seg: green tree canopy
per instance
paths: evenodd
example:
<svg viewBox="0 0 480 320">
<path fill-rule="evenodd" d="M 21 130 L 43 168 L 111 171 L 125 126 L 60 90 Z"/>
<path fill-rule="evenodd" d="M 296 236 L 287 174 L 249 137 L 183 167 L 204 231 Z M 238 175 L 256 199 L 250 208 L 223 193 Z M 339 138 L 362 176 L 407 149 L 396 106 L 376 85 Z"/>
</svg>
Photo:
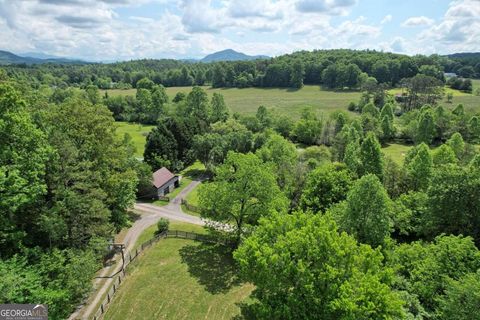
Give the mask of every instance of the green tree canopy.
<svg viewBox="0 0 480 320">
<path fill-rule="evenodd" d="M 238 244 L 249 226 L 257 224 L 258 219 L 272 211 L 283 211 L 286 207 L 286 200 L 277 185 L 273 169 L 270 165 L 264 163 L 253 153 L 244 154 L 229 152 L 224 164 L 218 167 L 214 181 L 201 186 L 198 193 L 202 217 L 233 225 L 235 236 L 235 243 Z"/>
<path fill-rule="evenodd" d="M 308 215 L 301 213 L 290 215 L 276 214 L 263 219 L 253 235 L 247 238 L 233 255 L 239 264 L 244 278 L 255 285 L 254 299 L 248 310 L 252 317 L 259 319 L 390 319 L 403 317 L 402 302 L 397 294 L 390 289 L 391 269 L 382 267 L 382 254 L 377 250 L 373 250 L 370 246 L 357 244 L 354 238 L 338 231 L 336 225 L 328 215 Z"/>
<path fill-rule="evenodd" d="M 368 174 L 356 181 L 348 193 L 344 211 L 339 219 L 341 227 L 356 238 L 359 242 L 369 244 L 375 247 L 383 244 L 385 239 L 390 233 L 392 227 L 391 216 L 391 202 L 382 184 L 376 175 Z"/>
<path fill-rule="evenodd" d="M 310 210 L 315 213 L 323 213 L 333 204 L 337 203 L 346 199 L 346 196 L 352 184 L 352 175 L 344 165 L 337 163 L 324 165 L 318 168 L 309 173 L 306 180 L 301 199 L 301 205 L 304 210 Z"/>
</svg>

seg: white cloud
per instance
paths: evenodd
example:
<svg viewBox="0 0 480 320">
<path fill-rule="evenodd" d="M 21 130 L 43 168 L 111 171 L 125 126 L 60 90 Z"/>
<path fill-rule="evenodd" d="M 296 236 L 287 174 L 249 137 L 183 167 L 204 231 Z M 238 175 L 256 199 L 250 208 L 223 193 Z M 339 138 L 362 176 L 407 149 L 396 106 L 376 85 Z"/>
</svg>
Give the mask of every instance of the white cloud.
<svg viewBox="0 0 480 320">
<path fill-rule="evenodd" d="M 392 20 L 392 16 L 393 15 L 389 14 L 387 15 L 382 19 L 380 23 L 382 24 L 382 25 L 387 23 L 391 21 Z"/>
<path fill-rule="evenodd" d="M 458 0 L 451 3 L 442 20 L 437 24 L 432 25 L 430 28 L 420 34 L 419 39 L 420 42 L 433 44 L 436 52 L 444 53 L 474 51 L 480 51 L 480 0 Z"/>
<path fill-rule="evenodd" d="M 347 13 L 346 9 L 347 9 L 353 6 L 357 3 L 357 0 L 298 0 L 295 5 L 298 11 L 304 13 L 327 13 L 337 15 L 343 15 Z"/>
<path fill-rule="evenodd" d="M 434 20 L 430 18 L 423 16 L 420 16 L 416 17 L 411 17 L 404 21 L 402 24 L 403 27 L 410 27 L 427 26 L 432 25 L 434 22 Z"/>
</svg>

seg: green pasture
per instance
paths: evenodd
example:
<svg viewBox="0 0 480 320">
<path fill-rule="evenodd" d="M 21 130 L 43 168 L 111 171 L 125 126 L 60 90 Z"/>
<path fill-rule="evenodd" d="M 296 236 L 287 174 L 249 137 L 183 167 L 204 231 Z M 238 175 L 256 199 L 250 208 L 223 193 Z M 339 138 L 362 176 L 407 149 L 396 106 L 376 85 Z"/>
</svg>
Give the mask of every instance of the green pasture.
<svg viewBox="0 0 480 320">
<path fill-rule="evenodd" d="M 308 106 L 313 108 L 318 115 L 322 113 L 329 113 L 340 110 L 346 110 L 350 101 L 358 102 L 361 92 L 337 91 L 332 91 L 323 89 L 319 86 L 307 85 L 300 89 L 282 88 L 213 88 L 206 86 L 203 87 L 210 97 L 216 92 L 223 95 L 226 103 L 232 112 L 237 112 L 243 114 L 254 114 L 260 105 L 270 108 L 281 114 L 288 115 L 295 119 L 299 118 L 302 110 Z M 168 87 L 167 92 L 171 100 L 179 92 L 183 92 L 187 94 L 191 91 L 192 87 Z M 118 89 L 108 90 L 110 96 L 123 95 L 135 95 L 137 89 L 122 90 Z"/>
<path fill-rule="evenodd" d="M 243 283 L 237 278 L 238 271 L 228 249 L 218 245 L 206 244 L 190 240 L 169 238 L 159 241 L 140 255 L 138 259 L 127 268 L 127 276 L 110 305 L 104 319 L 231 319 L 240 314 L 239 304 L 247 299 L 253 289 L 253 285 Z M 186 223 L 176 227 L 173 222 L 170 229 L 185 228 Z"/>
<path fill-rule="evenodd" d="M 123 137 L 127 133 L 129 134 L 135 147 L 135 156 L 140 157 L 138 158 L 143 158 L 143 154 L 148 133 L 155 127 L 151 125 L 136 124 L 134 123 L 120 122 L 116 122 L 117 126 L 116 132 L 119 137 Z"/>
</svg>

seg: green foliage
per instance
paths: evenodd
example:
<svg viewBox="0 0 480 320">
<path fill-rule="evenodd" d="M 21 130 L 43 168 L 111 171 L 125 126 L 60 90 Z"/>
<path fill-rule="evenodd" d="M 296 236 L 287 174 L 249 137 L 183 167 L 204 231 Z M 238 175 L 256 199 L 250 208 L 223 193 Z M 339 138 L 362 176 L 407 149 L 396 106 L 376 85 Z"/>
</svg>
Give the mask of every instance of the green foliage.
<svg viewBox="0 0 480 320">
<path fill-rule="evenodd" d="M 459 281 L 453 280 L 448 281 L 445 291 L 445 295 L 441 296 L 438 301 L 439 305 L 437 318 L 443 320 L 476 320 L 480 319 L 480 315 L 478 313 L 478 307 L 480 304 L 480 270 L 475 273 L 471 273 L 467 274 L 458 280 Z"/>
<path fill-rule="evenodd" d="M 31 251 L 32 261 L 28 261 L 23 257 L 15 256 L 7 260 L 0 260 L 0 271 L 2 278 L 0 285 L 0 303 L 15 303 L 48 304 L 49 317 L 53 319 L 66 319 L 78 304 L 90 290 L 91 279 L 99 266 L 97 258 L 92 250 L 82 251 L 73 249 L 63 250 L 54 249 L 45 253 Z"/>
<path fill-rule="evenodd" d="M 229 116 L 229 112 L 227 107 L 225 103 L 223 95 L 216 93 L 214 93 L 212 97 L 211 104 L 211 109 L 210 122 L 213 123 L 220 121 L 225 121 L 227 120 Z"/>
<path fill-rule="evenodd" d="M 322 130 L 322 123 L 310 110 L 306 109 L 304 111 L 301 119 L 295 123 L 292 133 L 293 136 L 296 141 L 309 145 L 317 144 L 321 134 Z"/>
<path fill-rule="evenodd" d="M 332 155 L 328 147 L 324 146 L 311 146 L 306 148 L 300 155 L 300 160 L 305 163 L 307 163 L 310 169 L 317 167 L 330 162 L 332 159 Z"/>
<path fill-rule="evenodd" d="M 361 176 L 369 174 L 375 174 L 381 181 L 383 178 L 383 169 L 384 165 L 383 160 L 383 156 L 381 151 L 381 147 L 376 137 L 373 132 L 368 132 L 365 138 L 361 144 L 358 154 L 358 159 L 359 161 L 357 171 L 358 175 Z"/>
<path fill-rule="evenodd" d="M 292 66 L 292 70 L 290 82 L 290 85 L 295 88 L 299 88 L 303 87 L 303 82 L 305 71 L 303 64 L 299 59 L 298 61 L 294 62 Z"/>
<path fill-rule="evenodd" d="M 411 189 L 417 191 L 421 190 L 425 190 L 428 188 L 432 174 L 433 162 L 432 157 L 430 153 L 429 147 L 424 143 L 423 143 L 409 150 L 406 156 L 404 166 L 407 175 L 408 183 Z"/>
<path fill-rule="evenodd" d="M 297 151 L 294 144 L 277 134 L 272 134 L 261 148 L 255 153 L 263 162 L 270 162 L 274 164 L 277 181 L 279 187 L 290 199 L 294 191 L 296 183 L 299 179 L 295 175 L 296 170 L 295 169 L 298 159 Z"/>
<path fill-rule="evenodd" d="M 365 245 L 358 245 L 354 239 L 345 233 L 339 233 L 335 224 L 329 216 L 296 214 L 290 215 L 276 214 L 262 220 L 260 225 L 253 234 L 233 253 L 246 280 L 252 282 L 256 288 L 253 294 L 255 300 L 244 311 L 257 319 L 273 318 L 278 319 L 390 319 L 403 317 L 402 302 L 397 294 L 389 288 L 392 273 L 391 269 L 382 267 L 382 253 Z"/>
<path fill-rule="evenodd" d="M 443 144 L 433 152 L 433 162 L 436 166 L 452 164 L 457 164 L 458 160 L 455 153 L 451 147 L 447 144 Z"/>
<path fill-rule="evenodd" d="M 333 164 L 325 165 L 314 170 L 308 174 L 303 191 L 301 199 L 301 207 L 305 210 L 309 210 L 314 213 L 324 213 L 331 205 L 342 201 L 346 199 L 346 196 L 352 184 L 352 176 L 345 166 L 337 163 Z"/>
<path fill-rule="evenodd" d="M 164 166 L 170 169 L 175 169 L 179 167 L 177 145 L 176 141 L 172 133 L 167 128 L 163 122 L 161 122 L 148 134 L 144 154 L 144 161 L 149 164 L 154 171 Z"/>
<path fill-rule="evenodd" d="M 210 111 L 210 106 L 208 102 L 208 97 L 206 92 L 202 88 L 195 86 L 190 93 L 186 96 L 186 111 L 187 115 L 191 116 L 197 119 L 202 120 L 207 122 L 209 117 Z"/>
<path fill-rule="evenodd" d="M 159 234 L 163 233 L 169 230 L 169 226 L 170 222 L 168 219 L 164 218 L 160 218 L 158 222 L 157 223 L 157 229 L 156 233 Z"/>
<path fill-rule="evenodd" d="M 462 135 L 456 131 L 446 143 L 447 145 L 451 147 L 455 154 L 458 159 L 462 159 L 465 149 L 465 144 Z"/>
<path fill-rule="evenodd" d="M 143 78 L 136 83 L 136 88 L 139 89 L 143 89 L 152 90 L 152 89 L 154 86 L 155 85 L 153 81 L 148 78 L 144 77 L 146 78 Z"/>
<path fill-rule="evenodd" d="M 427 108 L 427 109 L 422 110 L 418 122 L 417 132 L 415 138 L 415 142 L 418 144 L 422 143 L 426 143 L 427 145 L 431 144 L 435 135 L 435 127 L 433 115 L 431 110 Z"/>
<path fill-rule="evenodd" d="M 258 157 L 250 153 L 244 154 L 229 152 L 224 164 L 217 168 L 214 181 L 201 186 L 198 192 L 202 217 L 225 223 L 233 223 L 235 244 L 239 244 L 243 235 L 247 232 L 249 226 L 256 225 L 259 218 L 271 211 L 283 211 L 286 206 L 285 198 L 278 188 L 271 166 L 262 162 Z"/>
<path fill-rule="evenodd" d="M 480 224 L 480 171 L 476 167 L 467 168 L 454 165 L 444 166 L 434 171 L 431 183 L 428 190 L 429 202 L 429 209 L 424 222 L 427 235 L 434 236 L 441 233 L 471 235 L 476 241 L 480 241 L 480 231 L 478 227 Z"/>
<path fill-rule="evenodd" d="M 26 108 L 26 103 L 12 87 L 7 84 L 0 84 L 0 198 L 0 251 L 4 254 L 8 254 L 21 246 L 26 231 L 32 227 L 38 218 L 30 209 L 38 204 L 47 191 L 47 186 L 45 182 L 46 169 L 47 163 L 51 156 L 51 150 L 46 139 L 46 135 L 35 126 Z"/>
<path fill-rule="evenodd" d="M 392 225 L 391 218 L 391 204 L 388 196 L 377 176 L 368 174 L 356 181 L 348 193 L 344 212 L 339 218 L 341 228 L 356 238 L 359 242 L 369 244 L 375 247 L 383 244 L 385 239 L 390 233 Z"/>
<path fill-rule="evenodd" d="M 394 248 L 393 262 L 397 264 L 397 268 L 400 279 L 398 286 L 402 290 L 406 289 L 412 294 L 416 295 L 422 305 L 429 314 L 433 316 L 438 307 L 438 300 L 443 295 L 451 280 L 459 280 L 463 275 L 477 271 L 480 266 L 480 254 L 472 239 L 468 237 L 443 235 L 435 238 L 433 243 L 416 242 L 409 244 L 403 244 Z"/>
</svg>

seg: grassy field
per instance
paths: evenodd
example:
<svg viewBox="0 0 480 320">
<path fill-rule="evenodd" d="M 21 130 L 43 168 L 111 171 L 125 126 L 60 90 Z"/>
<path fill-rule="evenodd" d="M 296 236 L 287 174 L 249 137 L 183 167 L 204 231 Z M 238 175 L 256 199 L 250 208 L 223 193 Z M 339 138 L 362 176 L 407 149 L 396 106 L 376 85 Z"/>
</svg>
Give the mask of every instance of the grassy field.
<svg viewBox="0 0 480 320">
<path fill-rule="evenodd" d="M 480 96 L 475 95 L 476 89 L 480 87 L 480 79 L 472 80 L 473 90 L 473 94 L 463 92 L 446 87 L 445 88 L 445 95 L 443 99 L 438 103 L 444 107 L 453 108 L 459 104 L 463 104 L 466 111 L 474 113 L 480 113 Z M 397 88 L 387 91 L 391 94 L 401 93 L 403 89 Z M 453 97 L 451 103 L 447 102 L 447 94 L 452 92 Z"/>
<path fill-rule="evenodd" d="M 201 226 L 193 224 L 181 222 L 174 221 L 170 221 L 169 228 L 171 230 L 175 230 L 189 232 L 193 232 L 201 234 L 205 234 L 206 230 Z M 157 229 L 157 224 L 151 226 L 144 230 L 137 240 L 136 245 L 135 243 L 135 248 L 139 246 L 143 243 L 153 238 Z"/>
<path fill-rule="evenodd" d="M 117 134 L 121 137 L 123 137 L 125 133 L 128 133 L 131 137 L 134 145 L 136 149 L 135 154 L 138 158 L 143 158 L 143 154 L 145 146 L 146 138 L 148 134 L 155 126 L 138 124 L 123 122 L 116 122 L 117 126 Z"/>
<path fill-rule="evenodd" d="M 333 112 L 339 110 L 346 110 L 350 101 L 358 101 L 361 94 L 358 92 L 339 92 L 323 90 L 318 86 L 308 85 L 299 90 L 295 90 L 286 88 L 247 88 L 243 89 L 233 88 L 220 88 L 214 89 L 205 85 L 203 88 L 208 94 L 211 97 L 214 92 L 221 93 L 232 112 L 238 112 L 242 114 L 252 114 L 256 112 L 257 108 L 261 105 L 275 110 L 282 114 L 289 115 L 296 119 L 300 116 L 302 109 L 307 106 L 311 107 L 319 114 Z M 191 87 L 168 87 L 167 92 L 171 100 L 177 92 L 182 92 L 186 93 L 190 92 Z M 134 88 L 127 90 L 110 90 L 108 91 L 111 96 L 120 95 L 135 95 L 136 91 Z"/>
<path fill-rule="evenodd" d="M 114 298 L 105 315 L 106 319 L 231 319 L 240 313 L 238 304 L 247 299 L 253 289 L 253 285 L 241 283 L 236 275 L 237 271 L 230 255 L 224 247 L 181 239 L 163 239 L 148 249 L 134 262 L 127 269 L 128 274 L 119 291 Z M 185 224 L 177 226 L 172 222 L 171 229 L 199 228 L 196 226 L 190 227 Z M 154 230 L 146 229 L 153 235 Z M 148 236 L 147 232 L 143 233 Z"/>
<path fill-rule="evenodd" d="M 386 155 L 392 158 L 397 164 L 402 165 L 404 162 L 405 157 L 407 153 L 413 146 L 409 145 L 397 144 L 390 144 L 382 148 L 382 152 Z"/>
</svg>

